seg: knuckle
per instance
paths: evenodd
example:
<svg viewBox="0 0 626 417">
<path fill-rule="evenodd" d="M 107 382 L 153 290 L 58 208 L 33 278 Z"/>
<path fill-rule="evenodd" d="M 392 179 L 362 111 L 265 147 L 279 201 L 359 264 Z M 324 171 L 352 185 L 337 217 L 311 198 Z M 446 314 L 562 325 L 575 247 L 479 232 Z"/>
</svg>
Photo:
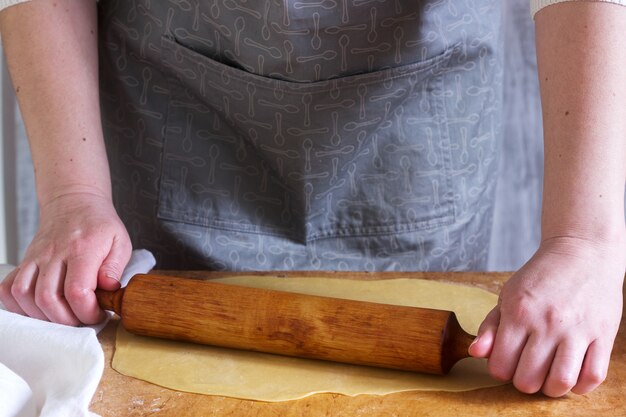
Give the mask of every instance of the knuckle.
<svg viewBox="0 0 626 417">
<path fill-rule="evenodd" d="M 39 244 L 35 245 L 31 245 L 31 246 L 26 254 L 27 259 L 28 259 L 32 262 L 41 263 L 45 263 L 54 257 L 57 250 L 53 244 Z"/>
<path fill-rule="evenodd" d="M 11 294 L 14 298 L 18 299 L 22 299 L 28 296 L 30 291 L 28 287 L 14 282 L 12 286 L 11 287 Z"/>
<path fill-rule="evenodd" d="M 87 251 L 89 247 L 91 242 L 88 238 L 83 238 L 79 239 L 73 239 L 69 242 L 68 247 L 69 253 L 73 256 L 78 256 L 82 255 Z"/>
<path fill-rule="evenodd" d="M 506 382 L 511 380 L 512 376 L 512 371 L 506 368 L 499 365 L 493 364 L 490 360 L 488 363 L 488 370 L 491 376 L 495 379 L 499 381 Z"/>
<path fill-rule="evenodd" d="M 550 382 L 552 386 L 556 389 L 556 391 L 562 392 L 566 392 L 570 390 L 575 385 L 577 381 L 576 377 L 570 374 L 571 375 L 562 374 L 564 375 L 558 375 L 552 378 Z"/>
<path fill-rule="evenodd" d="M 58 294 L 48 290 L 44 290 L 42 291 L 36 292 L 35 297 L 35 302 L 37 306 L 43 309 L 47 309 L 57 304 L 60 298 Z"/>
<path fill-rule="evenodd" d="M 558 326 L 563 322 L 564 318 L 563 314 L 559 310 L 552 306 L 550 306 L 545 310 L 543 318 L 545 323 L 551 328 Z"/>
<path fill-rule="evenodd" d="M 54 244 L 50 243 L 48 244 L 42 245 L 41 247 L 37 248 L 38 250 L 38 258 L 49 259 L 53 258 L 58 251 L 58 249 Z"/>
<path fill-rule="evenodd" d="M 533 310 L 530 301 L 523 299 L 508 305 L 504 313 L 512 320 L 517 323 L 527 321 L 530 315 Z"/>
<path fill-rule="evenodd" d="M 78 305 L 83 303 L 89 296 L 90 290 L 81 286 L 72 285 L 65 289 L 65 297 L 68 302 L 73 305 Z"/>
<path fill-rule="evenodd" d="M 533 394 L 539 391 L 541 388 L 543 381 L 532 380 L 525 377 L 515 377 L 513 381 L 513 385 L 514 385 L 516 389 L 523 393 L 529 394 Z"/>
<path fill-rule="evenodd" d="M 546 308 L 543 315 L 543 320 L 547 327 L 553 329 L 561 328 L 562 329 L 566 329 L 584 322 L 585 318 L 584 315 L 571 310 L 567 311 L 552 305 Z"/>
<path fill-rule="evenodd" d="M 97 240 L 99 237 L 99 233 L 91 228 L 87 228 L 78 230 L 71 233 L 69 243 L 71 248 L 75 247 L 80 248 L 87 244 Z"/>
<path fill-rule="evenodd" d="M 607 374 L 606 370 L 595 369 L 589 371 L 585 373 L 584 378 L 585 379 L 590 383 L 594 385 L 599 385 L 603 383 L 605 381 Z"/>
<path fill-rule="evenodd" d="M 4 283 L 0 282 L 0 301 L 5 300 L 9 298 L 11 294 L 11 291 L 9 287 Z"/>
<path fill-rule="evenodd" d="M 132 248 L 132 244 L 128 235 L 125 229 L 116 237 L 116 242 L 125 250 L 131 250 Z"/>
</svg>

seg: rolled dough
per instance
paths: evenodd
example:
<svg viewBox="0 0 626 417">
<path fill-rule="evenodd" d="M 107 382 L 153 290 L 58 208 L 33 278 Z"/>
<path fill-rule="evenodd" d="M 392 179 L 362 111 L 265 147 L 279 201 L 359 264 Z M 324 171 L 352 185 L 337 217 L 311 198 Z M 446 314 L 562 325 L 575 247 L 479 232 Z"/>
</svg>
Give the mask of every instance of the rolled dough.
<svg viewBox="0 0 626 417">
<path fill-rule="evenodd" d="M 117 332 L 116 347 L 112 367 L 120 373 L 175 390 L 272 402 L 297 399 L 318 393 L 337 393 L 346 395 L 373 394 L 381 395 L 396 392 L 418 390 L 462 391 L 501 385 L 487 374 L 485 361 L 469 358 L 460 361 L 447 376 L 439 376 L 288 357 L 162 340 L 132 335 L 119 326 Z M 226 283 L 341 298 L 392 304 L 451 310 L 455 312 L 461 325 L 467 331 L 475 335 L 483 318 L 497 303 L 497 295 L 476 288 L 417 279 L 401 279 L 370 281 L 343 280 L 327 278 L 281 278 L 256 276 L 224 278 L 215 281 Z"/>
</svg>

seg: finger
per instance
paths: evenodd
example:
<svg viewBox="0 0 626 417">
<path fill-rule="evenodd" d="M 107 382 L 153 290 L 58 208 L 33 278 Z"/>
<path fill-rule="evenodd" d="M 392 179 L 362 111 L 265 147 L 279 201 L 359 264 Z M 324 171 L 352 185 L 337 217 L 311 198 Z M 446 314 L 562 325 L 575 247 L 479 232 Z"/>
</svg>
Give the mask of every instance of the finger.
<svg viewBox="0 0 626 417">
<path fill-rule="evenodd" d="M 110 291 L 118 289 L 120 285 L 120 281 L 122 273 L 130 258 L 132 250 L 132 248 L 128 239 L 115 238 L 114 240 L 109 253 L 103 262 L 98 272 L 98 287 Z"/>
<path fill-rule="evenodd" d="M 490 356 L 496 336 L 497 330 L 500 320 L 500 309 L 499 304 L 490 311 L 480 326 L 476 339 L 472 343 L 469 348 L 469 354 L 476 358 L 485 358 Z"/>
<path fill-rule="evenodd" d="M 95 324 L 105 319 L 105 313 L 100 309 L 94 292 L 97 284 L 97 274 L 102 261 L 96 257 L 80 256 L 68 259 L 66 277 L 64 285 L 64 295 L 73 312 L 80 321 L 85 324 Z"/>
<path fill-rule="evenodd" d="M 35 301 L 40 310 L 45 314 L 50 321 L 73 326 L 78 326 L 80 322 L 71 309 L 68 303 L 63 296 L 63 284 L 66 274 L 66 269 L 63 262 L 59 261 L 47 265 L 43 271 L 39 274 L 35 289 Z"/>
<path fill-rule="evenodd" d="M 528 335 L 525 329 L 517 326 L 507 325 L 501 321 L 496 332 L 496 336 L 488 362 L 488 369 L 492 377 L 501 381 L 510 381 L 513 377 L 520 357 L 526 342 Z"/>
<path fill-rule="evenodd" d="M 27 315 L 19 305 L 12 295 L 11 290 L 13 284 L 16 276 L 20 268 L 15 268 L 8 274 L 0 284 L 0 302 L 8 311 L 23 315 Z"/>
<path fill-rule="evenodd" d="M 47 317 L 37 306 L 35 302 L 35 286 L 39 271 L 37 265 L 33 262 L 29 262 L 22 265 L 16 276 L 11 289 L 11 294 L 20 307 L 28 316 L 42 320 L 48 321 Z"/>
<path fill-rule="evenodd" d="M 612 343 L 605 344 L 596 339 L 589 347 L 586 353 L 578 380 L 572 391 L 577 394 L 585 394 L 592 391 L 596 388 L 605 380 L 608 370 L 612 347 Z"/>
<path fill-rule="evenodd" d="M 538 392 L 544 384 L 554 357 L 556 349 L 556 345 L 547 340 L 547 337 L 539 337 L 535 335 L 531 335 L 528 339 L 520 356 L 513 379 L 513 384 L 519 391 L 530 394 Z"/>
<path fill-rule="evenodd" d="M 587 343 L 578 343 L 574 341 L 560 343 L 557 349 L 547 378 L 542 389 L 544 394 L 551 397 L 559 397 L 568 393 L 577 383 L 587 348 Z"/>
</svg>

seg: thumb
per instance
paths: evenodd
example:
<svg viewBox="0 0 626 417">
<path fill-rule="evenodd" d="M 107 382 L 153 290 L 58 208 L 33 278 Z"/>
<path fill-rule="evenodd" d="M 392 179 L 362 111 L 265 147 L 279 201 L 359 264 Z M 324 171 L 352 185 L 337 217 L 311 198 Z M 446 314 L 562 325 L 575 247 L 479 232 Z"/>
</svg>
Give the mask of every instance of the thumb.
<svg viewBox="0 0 626 417">
<path fill-rule="evenodd" d="M 117 290 L 120 286 L 120 281 L 122 273 L 130 258 L 132 250 L 130 242 L 126 239 L 121 239 L 116 237 L 114 240 L 108 255 L 107 255 L 98 271 L 98 287 L 105 290 L 110 291 Z"/>
<path fill-rule="evenodd" d="M 490 356 L 495 339 L 500 319 L 500 306 L 499 304 L 491 310 L 482 323 L 480 327 L 476 338 L 469 348 L 469 354 L 476 358 L 486 358 Z"/>
</svg>

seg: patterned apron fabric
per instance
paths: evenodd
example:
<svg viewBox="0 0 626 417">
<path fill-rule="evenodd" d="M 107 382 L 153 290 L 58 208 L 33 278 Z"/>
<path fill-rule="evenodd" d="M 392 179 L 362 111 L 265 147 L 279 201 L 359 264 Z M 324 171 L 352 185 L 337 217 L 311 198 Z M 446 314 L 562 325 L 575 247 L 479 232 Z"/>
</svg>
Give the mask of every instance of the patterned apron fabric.
<svg viewBox="0 0 626 417">
<path fill-rule="evenodd" d="M 99 2 L 101 94 L 103 121 L 112 172 L 116 205 L 136 246 L 154 251 L 161 268 L 389 270 L 476 270 L 485 268 L 490 234 L 501 104 L 500 11 L 497 1 L 309 0 L 162 0 L 107 0 Z"/>
</svg>

